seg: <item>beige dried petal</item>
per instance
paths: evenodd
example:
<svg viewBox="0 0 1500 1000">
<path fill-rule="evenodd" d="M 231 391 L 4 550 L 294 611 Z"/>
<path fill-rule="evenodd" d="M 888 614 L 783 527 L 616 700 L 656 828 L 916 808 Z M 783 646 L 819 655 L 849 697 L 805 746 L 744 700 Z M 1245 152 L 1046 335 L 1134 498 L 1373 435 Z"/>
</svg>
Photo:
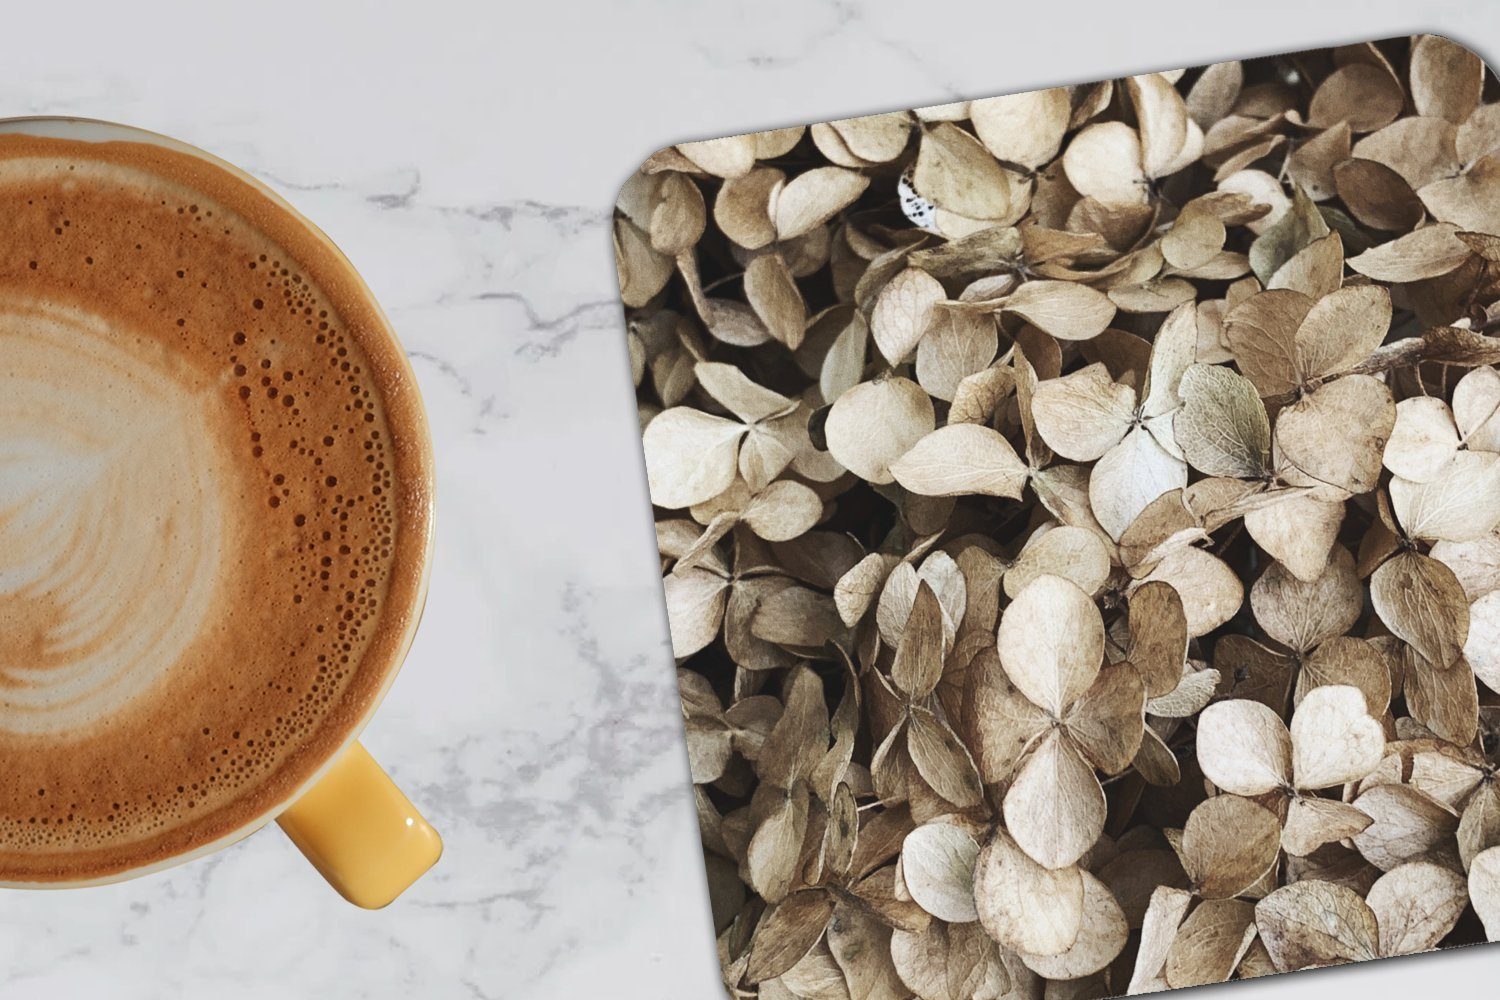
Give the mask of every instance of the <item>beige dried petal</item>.
<svg viewBox="0 0 1500 1000">
<path fill-rule="evenodd" d="M 747 304 L 725 299 L 702 299 L 700 307 L 700 314 L 713 337 L 723 343 L 738 347 L 751 347 L 766 343 L 772 339 L 757 315 Z M 679 257 L 679 266 L 687 257 Z"/>
<path fill-rule="evenodd" d="M 990 315 L 938 307 L 933 313 L 916 349 L 915 369 L 918 383 L 935 398 L 953 401 L 961 383 L 970 376 L 988 369 L 997 352 L 999 340 L 995 319 Z"/>
<path fill-rule="evenodd" d="M 1363 224 L 1377 230 L 1408 232 L 1422 220 L 1426 210 L 1409 184 L 1395 169 L 1373 160 L 1354 158 L 1338 164 L 1333 171 L 1334 180 L 1339 196 L 1353 217 Z"/>
<path fill-rule="evenodd" d="M 797 864 L 808 824 L 809 796 L 805 784 L 798 784 L 791 789 L 755 831 L 748 847 L 746 858 L 749 885 L 768 901 L 778 901 L 786 897 L 795 879 Z"/>
<path fill-rule="evenodd" d="M 1453 411 L 1456 424 L 1466 446 L 1472 450 L 1490 452 L 1500 452 L 1500 373 L 1488 366 L 1473 369 L 1460 379 L 1453 392 Z"/>
<path fill-rule="evenodd" d="M 1500 147 L 1500 111 L 1492 104 L 1480 104 L 1459 126 L 1456 142 L 1456 150 L 1461 162 L 1471 163 Z"/>
<path fill-rule="evenodd" d="M 1256 796 L 1291 784 L 1293 747 L 1289 731 L 1275 711 L 1258 702 L 1242 699 L 1214 702 L 1199 715 L 1196 750 L 1199 764 L 1207 778 L 1220 788 L 1238 795 Z"/>
<path fill-rule="evenodd" d="M 1298 581 L 1282 564 L 1272 564 L 1251 589 L 1251 604 L 1257 621 L 1273 639 L 1302 654 L 1327 639 L 1344 634 L 1357 620 L 1363 608 L 1363 589 L 1355 574 L 1353 558 L 1343 546 L 1334 546 L 1324 572 L 1311 582 Z"/>
<path fill-rule="evenodd" d="M 1389 784 L 1372 787 L 1354 799 L 1353 805 L 1371 817 L 1371 825 L 1352 838 L 1360 854 L 1383 871 L 1390 871 L 1407 862 L 1425 857 L 1438 848 L 1451 844 L 1457 828 L 1458 816 L 1432 797 L 1409 785 Z"/>
<path fill-rule="evenodd" d="M 1247 228 L 1258 234 L 1264 233 L 1279 224 L 1291 209 L 1291 200 L 1286 194 L 1277 178 L 1261 170 L 1243 169 L 1218 181 L 1219 192 L 1246 196 L 1255 205 L 1265 209 L 1265 214 L 1247 224 Z M 1273 265 L 1268 274 L 1276 269 Z"/>
<path fill-rule="evenodd" d="M 1293 746 L 1293 774 L 1295 787 L 1301 790 L 1314 790 L 1355 781 L 1370 773 L 1380 761 L 1385 749 L 1384 731 L 1380 723 L 1370 715 L 1363 694 L 1358 688 L 1345 685 L 1319 686 L 1307 693 L 1293 715 L 1290 730 Z"/>
<path fill-rule="evenodd" d="M 1475 857 L 1469 871 L 1469 896 L 1486 932 L 1487 941 L 1500 941 L 1500 847 L 1492 847 Z"/>
<path fill-rule="evenodd" d="M 891 957 L 904 985 L 923 1000 L 1001 1000 L 1011 993 L 1012 979 L 998 945 L 972 924 L 948 925 L 934 921 L 927 929 L 919 931 L 897 930 L 891 934 Z M 899 993 L 889 1000 L 906 1000 Z M 869 1000 L 885 1000 L 872 996 Z"/>
<path fill-rule="evenodd" d="M 1413 862 L 1396 867 L 1376 881 L 1365 899 L 1377 918 L 1381 957 L 1393 957 L 1432 950 L 1452 931 L 1468 902 L 1467 884 L 1462 875 L 1429 862 Z"/>
<path fill-rule="evenodd" d="M 1363 961 L 1379 957 L 1379 934 L 1375 916 L 1363 899 L 1348 888 L 1327 882 L 1308 879 L 1278 889 L 1256 904 L 1256 921 L 1259 932 L 1278 970 L 1282 971 Z"/>
<path fill-rule="evenodd" d="M 1119 663 L 1104 668 L 1095 682 L 1069 709 L 1063 720 L 1069 734 L 1091 764 L 1107 774 L 1118 774 L 1128 767 L 1138 752 L 1143 734 L 1143 714 L 1145 706 L 1145 690 L 1140 676 L 1129 663 Z"/>
<path fill-rule="evenodd" d="M 627 219 L 616 218 L 614 228 L 617 271 L 624 303 L 631 308 L 643 308 L 664 288 L 674 272 L 674 262 L 672 258 L 656 251 L 650 244 L 649 236 Z"/>
<path fill-rule="evenodd" d="M 1456 225 L 1463 229 L 1491 233 L 1500 230 L 1500 157 L 1492 154 L 1480 159 L 1461 175 L 1436 181 L 1421 188 L 1417 193 L 1422 202 L 1437 220 Z"/>
<path fill-rule="evenodd" d="M 811 530 L 823 514 L 823 503 L 810 488 L 789 480 L 780 480 L 758 493 L 743 512 L 744 522 L 757 535 L 767 541 L 788 541 Z"/>
<path fill-rule="evenodd" d="M 1290 855 L 1305 856 L 1311 854 L 1323 845 L 1353 837 L 1368 827 L 1372 821 L 1369 816 L 1353 806 L 1336 800 L 1298 795 L 1289 805 L 1285 828 L 1281 832 L 1281 845 Z"/>
<path fill-rule="evenodd" d="M 1223 248 L 1226 237 L 1226 230 L 1223 222 L 1207 210 L 1191 210 L 1191 206 L 1181 213 L 1161 242 L 1161 251 L 1166 262 L 1177 269 L 1188 270 L 1200 267 L 1217 257 Z"/>
<path fill-rule="evenodd" d="M 1009 778 L 1016 764 L 1035 739 L 1051 725 L 1051 717 L 1017 690 L 1006 675 L 994 649 L 985 649 L 975 656 L 969 667 L 969 693 L 966 720 L 968 744 L 975 747 L 981 775 L 986 783 L 993 784 Z"/>
<path fill-rule="evenodd" d="M 1082 195 L 1095 198 L 1106 204 L 1138 204 L 1147 201 L 1148 180 L 1144 165 L 1140 138 L 1134 130 L 1120 121 L 1090 124 L 1074 137 L 1063 156 L 1063 168 L 1069 182 Z"/>
<path fill-rule="evenodd" d="M 1185 608 L 1178 591 L 1170 584 L 1160 580 L 1147 582 L 1129 594 L 1130 643 L 1126 655 L 1127 660 L 1142 676 L 1148 696 L 1155 698 L 1168 694 L 1179 685 L 1187 653 L 1188 632 Z"/>
<path fill-rule="evenodd" d="M 1407 646 L 1401 650 L 1404 669 L 1404 691 L 1411 719 L 1441 738 L 1459 746 L 1470 744 L 1476 736 L 1479 718 L 1478 690 L 1475 675 L 1461 656 L 1447 668 L 1438 668 L 1417 653 L 1413 647 Z"/>
<path fill-rule="evenodd" d="M 933 692 L 942 674 L 946 651 L 944 642 L 943 613 L 933 589 L 923 580 L 918 586 L 909 615 L 902 630 L 891 668 L 891 682 L 913 701 L 920 701 Z"/>
<path fill-rule="evenodd" d="M 832 159 L 844 166 L 857 167 L 875 163 L 886 163 L 903 153 L 907 144 L 911 123 L 907 113 L 887 113 L 856 118 L 838 120 L 812 127 L 814 140 L 821 150 Z M 835 134 L 837 148 L 853 158 L 847 162 L 837 159 L 833 148 L 827 148 L 823 130 Z"/>
<path fill-rule="evenodd" d="M 1175 688 L 1166 694 L 1148 701 L 1146 708 L 1149 714 L 1161 718 L 1185 718 L 1196 715 L 1210 702 L 1217 692 L 1221 679 L 1218 671 L 1212 668 L 1197 669 L 1189 664 L 1184 664 L 1183 672 Z"/>
<path fill-rule="evenodd" d="M 1197 892 L 1207 900 L 1238 896 L 1257 881 L 1274 865 L 1279 852 L 1280 823 L 1276 816 L 1258 804 L 1236 795 L 1220 795 L 1202 802 L 1191 813 L 1184 828 L 1180 851 L 1183 865 Z"/>
<path fill-rule="evenodd" d="M 1019 955 L 1028 968 L 1049 980 L 1074 980 L 1089 976 L 1105 968 L 1122 952 L 1129 936 L 1128 923 L 1118 904 L 1106 886 L 1090 873 L 1082 871 L 1083 891 L 1083 909 L 1081 926 L 1075 940 L 1066 951 L 1051 956 L 1022 950 Z"/>
<path fill-rule="evenodd" d="M 1097 533 L 1087 529 L 1064 525 L 1057 525 L 1032 536 L 1004 576 L 1004 591 L 1008 597 L 1014 598 L 1040 575 L 1058 576 L 1071 581 L 1087 594 L 1096 594 L 1110 575 L 1110 554 Z"/>
<path fill-rule="evenodd" d="M 883 356 L 893 365 L 898 365 L 907 359 L 927 329 L 937 303 L 944 299 L 945 293 L 942 284 L 925 271 L 910 266 L 897 274 L 879 293 L 870 321 L 872 335 Z"/>
<path fill-rule="evenodd" d="M 1402 526 L 1410 537 L 1458 542 L 1474 541 L 1487 535 L 1500 523 L 1500 453 L 1463 451 L 1453 455 L 1430 481 L 1418 483 L 1394 477 L 1390 487 L 1392 507 Z"/>
<path fill-rule="evenodd" d="M 750 619 L 750 630 L 755 637 L 774 644 L 809 649 L 821 649 L 825 642 L 838 639 L 842 634 L 842 626 L 831 596 L 799 586 L 787 586 L 763 598 Z"/>
<path fill-rule="evenodd" d="M 1475 675 L 1492 691 L 1500 693 L 1500 590 L 1495 590 L 1481 597 L 1470 605 L 1469 613 L 1470 625 L 1463 652 Z"/>
<path fill-rule="evenodd" d="M 1451 808 L 1458 808 L 1471 796 L 1482 777 L 1482 772 L 1475 769 L 1472 762 L 1451 755 L 1443 748 L 1435 750 L 1420 750 L 1411 756 L 1409 783 L 1432 796 Z M 1376 776 L 1399 778 L 1401 773 L 1382 775 L 1389 762 L 1372 775 L 1368 784 L 1382 783 L 1374 780 Z M 1405 763 L 1399 758 L 1390 758 L 1397 763 Z"/>
<path fill-rule="evenodd" d="M 714 362 L 698 362 L 692 370 L 701 388 L 747 424 L 756 423 L 787 412 L 796 406 L 794 401 L 780 394 L 754 383 L 739 369 L 729 364 Z"/>
<path fill-rule="evenodd" d="M 947 725 L 927 709 L 913 708 L 908 733 L 908 747 L 912 760 L 923 780 L 941 797 L 961 808 L 968 808 L 979 804 L 984 796 L 977 768 L 967 749 Z"/>
<path fill-rule="evenodd" d="M 905 623 L 916 594 L 918 583 L 925 582 L 931 587 L 943 611 L 943 624 L 947 641 L 951 642 L 957 625 L 964 617 L 967 600 L 967 587 L 965 577 L 954 559 L 940 549 L 925 558 L 915 576 L 908 578 L 899 569 L 891 573 L 887 594 L 892 591 L 900 580 L 909 578 L 909 586 L 902 589 L 898 631 Z M 882 594 L 881 606 L 878 610 L 883 637 L 889 624 L 884 619 L 898 610 L 896 605 L 887 606 L 886 594 Z"/>
<path fill-rule="evenodd" d="M 1186 103 L 1190 117 L 1202 128 L 1207 129 L 1230 113 L 1241 91 L 1244 77 L 1242 64 L 1237 59 L 1209 65 L 1205 68 L 1188 92 Z"/>
<path fill-rule="evenodd" d="M 1323 385 L 1281 411 L 1275 426 L 1275 442 L 1283 458 L 1308 479 L 1305 485 L 1325 485 L 1353 493 L 1369 492 L 1378 482 L 1384 448 L 1395 423 L 1395 406 L 1388 386 L 1369 375 L 1349 375 Z"/>
<path fill-rule="evenodd" d="M 705 569 L 693 568 L 680 573 L 668 574 L 663 580 L 670 633 L 674 656 L 682 659 L 706 647 L 717 637 L 726 606 L 729 583 L 720 576 Z"/>
<path fill-rule="evenodd" d="M 1011 682 L 1033 702 L 1059 719 L 1065 709 L 1095 682 L 1103 659 L 1104 632 L 1101 614 L 1089 596 L 1073 582 L 1057 576 L 1041 575 L 1017 595 L 1002 617 L 997 640 L 1000 659 Z"/>
<path fill-rule="evenodd" d="M 1138 427 L 1130 430 L 1119 443 L 1103 455 L 1093 468 L 1089 481 L 1089 497 L 1094 514 L 1109 536 L 1116 541 L 1149 504 L 1164 493 L 1185 487 L 1187 482 L 1187 464 L 1168 453 L 1148 430 Z"/>
<path fill-rule="evenodd" d="M 794 893 L 768 911 L 757 928 L 751 945 L 750 960 L 746 973 L 747 979 L 753 983 L 782 975 L 808 954 L 821 937 L 834 906 L 833 896 L 815 888 Z"/>
<path fill-rule="evenodd" d="M 1148 726 L 1144 732 L 1141 747 L 1134 762 L 1134 766 L 1143 779 L 1151 785 L 1165 788 L 1174 787 L 1181 781 L 1181 768 L 1175 755 L 1163 742 L 1153 729 Z"/>
<path fill-rule="evenodd" d="M 1139 314 L 1168 312 L 1192 302 L 1196 293 L 1195 285 L 1179 277 L 1159 275 L 1141 283 L 1112 287 L 1108 293 L 1109 299 L 1121 312 Z"/>
<path fill-rule="evenodd" d="M 869 179 L 860 173 L 839 167 L 830 166 L 811 169 L 794 177 L 777 191 L 773 190 L 771 216 L 779 239 L 785 241 L 804 235 L 827 221 L 858 198 L 869 184 Z"/>
<path fill-rule="evenodd" d="M 750 426 L 739 456 L 738 471 L 749 489 L 757 491 L 765 488 L 785 470 L 799 454 L 813 450 L 807 430 L 808 414 L 806 410 L 795 410 L 780 417 L 769 419 Z"/>
<path fill-rule="evenodd" d="M 1166 983 L 1174 989 L 1229 981 L 1256 934 L 1254 905 L 1243 900 L 1211 898 L 1201 903 L 1184 921 L 1167 957 L 1165 968 Z"/>
<path fill-rule="evenodd" d="M 1365 63 L 1350 63 L 1336 70 L 1318 86 L 1308 110 L 1308 120 L 1313 126 L 1322 128 L 1344 121 L 1355 131 L 1371 131 L 1393 121 L 1401 110 L 1404 95 L 1398 82 L 1388 70 Z"/>
<path fill-rule="evenodd" d="M 1350 636 L 1337 636 L 1322 643 L 1305 660 L 1297 682 L 1296 699 L 1298 703 L 1314 688 L 1341 683 L 1358 688 L 1364 696 L 1368 712 L 1377 718 L 1382 717 L 1388 707 L 1392 691 L 1390 672 L 1385 655 L 1367 640 Z"/>
<path fill-rule="evenodd" d="M 1163 581 L 1173 586 L 1182 598 L 1189 636 L 1202 636 L 1225 624 L 1239 611 L 1244 599 L 1243 586 L 1235 573 L 1223 560 L 1200 548 L 1186 545 L 1169 553 L 1155 566 L 1143 582 Z"/>
<path fill-rule="evenodd" d="M 1006 794 L 1003 807 L 1007 830 L 1028 855 L 1048 869 L 1064 868 L 1075 863 L 1094 845 L 1104 827 L 1106 804 L 1104 793 L 1091 767 L 1059 730 L 1050 731 L 1027 759 Z"/>
<path fill-rule="evenodd" d="M 820 941 L 813 949 L 780 977 L 761 984 L 760 993 L 768 1000 L 789 1000 L 794 997 L 803 1000 L 851 1000 L 847 982 L 826 944 Z"/>
<path fill-rule="evenodd" d="M 1249 536 L 1299 580 L 1312 583 L 1324 572 L 1345 514 L 1345 503 L 1322 500 L 1304 493 L 1296 494 L 1244 513 L 1244 524 Z"/>
<path fill-rule="evenodd" d="M 876 484 L 893 482 L 890 464 L 903 455 L 935 427 L 935 417 L 930 397 L 913 381 L 896 376 L 857 385 L 839 397 L 830 410 L 824 430 L 829 450 L 840 463 L 860 477 Z"/>
<path fill-rule="evenodd" d="M 1256 386 L 1263 396 L 1279 395 L 1296 387 L 1299 378 L 1295 342 L 1296 332 L 1312 307 L 1314 301 L 1302 293 L 1286 289 L 1275 289 L 1252 295 L 1228 311 L 1225 317 L 1225 333 L 1241 370 Z"/>
<path fill-rule="evenodd" d="M 1184 404 L 1175 421 L 1176 438 L 1189 464 L 1207 475 L 1252 478 L 1263 476 L 1268 466 L 1270 451 L 1270 424 L 1256 388 L 1249 380 L 1222 366 L 1194 364 L 1183 374 L 1179 390 Z"/>
<path fill-rule="evenodd" d="M 1015 389 L 1014 375 L 1008 367 L 994 366 L 961 379 L 954 392 L 948 418 L 948 424 L 967 423 L 988 423 L 1001 404 Z"/>
<path fill-rule="evenodd" d="M 801 344 L 806 322 L 806 307 L 788 266 L 780 253 L 764 253 L 750 261 L 744 276 L 744 288 L 747 299 L 772 337 L 794 350 Z"/>
<path fill-rule="evenodd" d="M 1425 117 L 1420 115 L 1401 119 L 1360 140 L 1352 149 L 1353 155 L 1366 162 L 1373 161 L 1391 169 L 1412 189 L 1418 189 L 1436 180 L 1455 175 L 1461 167 L 1456 147 L 1458 131 L 1455 124 L 1438 117 Z M 1401 190 L 1401 198 L 1405 199 L 1408 193 Z"/>
<path fill-rule="evenodd" d="M 715 221 L 723 233 L 736 244 L 747 249 L 761 249 L 776 239 L 777 232 L 771 217 L 771 199 L 773 192 L 785 182 L 786 177 L 783 171 L 770 167 L 758 167 L 741 177 L 725 181 L 715 199 L 713 212 Z"/>
<path fill-rule="evenodd" d="M 1129 995 L 1169 989 L 1169 985 L 1163 975 L 1164 966 L 1185 915 L 1193 900 L 1193 895 L 1185 890 L 1163 885 L 1153 891 L 1141 928 L 1141 938 L 1129 986 Z"/>
<path fill-rule="evenodd" d="M 1115 315 L 1115 306 L 1106 295 L 1088 286 L 1072 282 L 1039 279 L 1025 282 L 1003 301 L 1003 310 L 1018 315 L 1045 332 L 1061 340 L 1089 340 L 1105 330 Z"/>
<path fill-rule="evenodd" d="M 1259 237 L 1251 245 L 1247 258 L 1254 273 L 1263 283 L 1268 283 L 1277 271 L 1300 251 L 1313 242 L 1328 235 L 1331 229 L 1313 201 L 1299 188 L 1294 187 L 1288 208 L 1278 216 L 1266 216 L 1275 219 L 1274 223 L 1261 227 Z M 1255 231 L 1257 224 L 1252 223 L 1249 227 Z"/>
<path fill-rule="evenodd" d="M 971 219 L 1004 219 L 1010 211 L 1010 183 L 1007 173 L 977 139 L 951 122 L 939 122 L 923 132 L 913 176 L 914 187 L 922 196 L 941 208 Z"/>
<path fill-rule="evenodd" d="M 1253 700 L 1271 708 L 1279 716 L 1284 711 L 1291 689 L 1293 666 L 1293 656 L 1269 648 L 1244 636 L 1230 634 L 1217 639 L 1213 651 L 1215 668 L 1220 672 L 1222 681 L 1220 696 Z"/>
<path fill-rule="evenodd" d="M 861 619 L 899 561 L 896 556 L 879 553 L 869 553 L 841 577 L 834 588 L 835 603 L 844 624 L 851 628 Z"/>
<path fill-rule="evenodd" d="M 869 330 L 862 314 L 854 311 L 848 322 L 837 336 L 825 356 L 819 375 L 818 387 L 823 401 L 831 403 L 860 382 L 863 373 Z"/>
<path fill-rule="evenodd" d="M 748 428 L 743 424 L 686 407 L 676 407 L 659 414 L 646 428 L 643 438 L 652 503 L 667 508 L 680 508 L 703 502 L 723 492 L 734 480 L 739 441 Z"/>
<path fill-rule="evenodd" d="M 1493 590 L 1500 589 L 1500 536 L 1492 535 L 1469 542 L 1437 542 L 1431 549 L 1431 556 L 1449 567 L 1462 586 L 1468 600 L 1473 601 Z"/>
<path fill-rule="evenodd" d="M 1031 169 L 1038 168 L 1051 161 L 1058 151 L 1069 121 L 1071 109 L 1067 88 L 1053 88 L 1019 94 L 973 101 L 969 105 L 969 117 L 980 140 L 997 159 Z"/>
<path fill-rule="evenodd" d="M 1459 227 L 1446 223 L 1439 223 L 1419 229 L 1390 242 L 1376 246 L 1348 260 L 1348 266 L 1357 272 L 1380 281 L 1397 282 L 1411 282 L 1440 276 L 1455 270 L 1469 259 L 1472 251 L 1454 235 Z"/>
<path fill-rule="evenodd" d="M 1412 99 L 1418 114 L 1443 117 L 1455 123 L 1463 122 L 1479 103 L 1484 79 L 1484 64 L 1476 54 L 1449 39 L 1434 35 L 1424 35 L 1414 41 L 1411 54 L 1410 81 Z"/>
<path fill-rule="evenodd" d="M 925 435 L 888 466 L 891 476 L 905 488 L 922 496 L 957 496 L 975 494 L 1020 499 L 1030 471 L 1003 435 L 983 425 L 963 423 L 945 426 Z"/>
<path fill-rule="evenodd" d="M 696 166 L 706 172 L 722 178 L 735 178 L 744 176 L 754 166 L 756 155 L 756 137 L 752 135 L 740 135 L 729 137 L 677 144 L 676 149 Z"/>
<path fill-rule="evenodd" d="M 1403 400 L 1397 404 L 1396 421 L 1383 456 L 1384 465 L 1396 476 L 1415 483 L 1425 483 L 1435 479 L 1456 452 L 1461 442 L 1452 412 L 1442 399 L 1429 396 L 1419 396 Z"/>
<path fill-rule="evenodd" d="M 978 916 L 974 901 L 974 870 L 980 848 L 973 838 L 959 826 L 940 822 L 924 824 L 908 835 L 903 843 L 901 860 L 904 883 L 913 900 L 938 919 L 953 923 L 977 922 Z"/>
<path fill-rule="evenodd" d="M 1162 445 L 1172 451 L 1176 446 L 1170 443 L 1170 422 L 1157 419 L 1177 409 L 1181 402 L 1179 391 L 1182 375 L 1194 361 L 1198 338 L 1196 309 L 1186 304 L 1172 310 L 1162 321 L 1152 342 L 1150 359 L 1142 392 L 1142 415 Z"/>
<path fill-rule="evenodd" d="M 974 895 L 980 924 L 990 937 L 1004 946 L 1027 955 L 1060 955 L 1074 945 L 1084 924 L 1085 874 L 1075 867 L 1050 870 L 1033 861 L 1003 830 L 997 830 L 976 861 Z"/>
<path fill-rule="evenodd" d="M 1321 132 L 1305 142 L 1290 154 L 1287 161 L 1288 175 L 1315 201 L 1325 201 L 1336 194 L 1333 170 L 1337 164 L 1349 158 L 1351 147 L 1351 134 L 1347 123 L 1340 123 Z"/>
<path fill-rule="evenodd" d="M 1134 419 L 1137 397 L 1133 388 L 1114 381 L 1103 364 L 1093 364 L 1066 376 L 1039 382 L 1032 400 L 1032 413 L 1038 433 L 1055 452 L 1076 461 L 1094 461 L 1117 444 L 1130 428 Z"/>
<path fill-rule="evenodd" d="M 1352 285 L 1333 292 L 1316 301 L 1297 330 L 1295 337 L 1299 374 L 1306 380 L 1344 371 L 1367 358 L 1380 345 L 1389 329 L 1392 315 L 1389 291 L 1378 285 Z"/>
<path fill-rule="evenodd" d="M 893 961 L 892 930 L 873 915 L 854 905 L 842 902 L 836 908 L 827 930 L 826 942 L 829 952 L 843 973 L 851 999 L 858 997 L 867 1000 L 905 1000 L 905 989 Z"/>
<path fill-rule="evenodd" d="M 1342 237 L 1335 231 L 1310 243 L 1298 251 L 1275 271 L 1267 285 L 1271 289 L 1284 288 L 1297 291 L 1317 300 L 1340 289 L 1343 275 L 1344 259 Z"/>
<path fill-rule="evenodd" d="M 1154 73 L 1127 78 L 1124 83 L 1135 109 L 1139 125 L 1143 165 L 1149 177 L 1162 177 L 1180 168 L 1179 159 L 1188 142 L 1190 122 L 1184 100 L 1164 74 Z"/>
<path fill-rule="evenodd" d="M 1457 579 L 1444 564 L 1409 549 L 1400 553 L 1380 566 L 1370 578 L 1370 593 L 1373 607 L 1387 628 L 1410 644 L 1425 658 L 1441 669 L 1445 669 L 1460 657 L 1468 635 L 1469 621 L 1468 605 Z"/>
<path fill-rule="evenodd" d="M 683 173 L 670 172 L 662 175 L 657 200 L 652 212 L 649 227 L 651 243 L 656 252 L 673 257 L 694 247 L 703 236 L 706 220 L 706 208 L 702 193 L 696 184 Z"/>
</svg>

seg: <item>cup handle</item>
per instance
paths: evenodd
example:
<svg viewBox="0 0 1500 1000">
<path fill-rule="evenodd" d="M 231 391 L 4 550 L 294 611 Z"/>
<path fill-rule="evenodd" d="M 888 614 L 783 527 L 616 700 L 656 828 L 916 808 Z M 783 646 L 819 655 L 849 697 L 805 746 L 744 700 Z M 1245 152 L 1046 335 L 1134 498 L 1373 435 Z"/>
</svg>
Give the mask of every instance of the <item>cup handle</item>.
<svg viewBox="0 0 1500 1000">
<path fill-rule="evenodd" d="M 319 872 L 347 900 L 363 908 L 376 909 L 386 906 L 438 861 L 442 851 L 441 838 L 362 746 L 356 742 L 343 751 L 325 774 L 278 817 L 277 823 Z"/>
</svg>

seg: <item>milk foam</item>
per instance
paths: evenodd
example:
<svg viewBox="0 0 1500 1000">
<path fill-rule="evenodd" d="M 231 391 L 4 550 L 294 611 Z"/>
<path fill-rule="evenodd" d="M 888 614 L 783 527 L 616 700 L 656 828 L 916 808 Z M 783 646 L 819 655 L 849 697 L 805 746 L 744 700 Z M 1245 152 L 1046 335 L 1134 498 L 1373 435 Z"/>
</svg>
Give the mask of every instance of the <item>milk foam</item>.
<svg viewBox="0 0 1500 1000">
<path fill-rule="evenodd" d="M 203 387 L 182 384 L 169 359 L 144 356 L 153 344 L 78 308 L 0 302 L 0 623 L 0 731 L 57 735 L 88 727 L 164 681 L 205 622 L 224 568 L 221 540 L 226 515 L 220 479 L 224 460 L 216 451 Z"/>
</svg>

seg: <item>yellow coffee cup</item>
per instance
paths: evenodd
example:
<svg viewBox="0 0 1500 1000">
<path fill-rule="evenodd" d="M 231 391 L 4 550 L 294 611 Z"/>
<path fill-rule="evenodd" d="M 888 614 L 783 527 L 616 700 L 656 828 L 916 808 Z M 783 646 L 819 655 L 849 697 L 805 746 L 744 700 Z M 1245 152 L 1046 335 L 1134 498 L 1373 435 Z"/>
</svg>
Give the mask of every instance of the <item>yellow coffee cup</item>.
<svg viewBox="0 0 1500 1000">
<path fill-rule="evenodd" d="M 335 889 L 349 901 L 366 908 L 385 907 L 437 862 L 443 846 L 439 836 L 357 740 L 376 709 L 410 648 L 425 599 L 431 559 L 433 460 L 430 435 L 414 376 L 391 326 L 355 269 L 329 239 L 276 193 L 239 169 L 185 143 L 129 126 L 73 118 L 21 118 L 0 121 L 0 142 L 67 143 L 98 143 L 129 150 L 134 163 L 171 159 L 211 180 L 218 191 L 237 189 L 236 204 L 268 232 L 299 232 L 300 245 L 318 259 L 309 267 L 331 299 L 359 308 L 365 334 L 380 340 L 379 357 L 392 390 L 384 401 L 392 437 L 400 436 L 401 552 L 404 562 L 400 583 L 384 594 L 383 620 L 392 622 L 370 646 L 358 670 L 370 672 L 355 706 L 338 719 L 335 734 L 301 755 L 255 799 L 256 808 L 229 829 L 153 851 L 142 863 L 106 861 L 77 870 L 6 869 L 0 853 L 0 886 L 20 888 L 66 888 L 111 883 L 157 871 L 224 848 L 274 820 Z"/>
</svg>

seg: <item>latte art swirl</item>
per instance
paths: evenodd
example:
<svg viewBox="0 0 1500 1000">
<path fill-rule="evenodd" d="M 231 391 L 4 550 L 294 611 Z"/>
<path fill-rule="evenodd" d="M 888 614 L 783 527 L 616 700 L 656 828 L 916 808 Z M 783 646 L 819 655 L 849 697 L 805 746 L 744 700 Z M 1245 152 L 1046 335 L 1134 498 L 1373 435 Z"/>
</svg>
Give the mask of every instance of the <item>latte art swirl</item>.
<svg viewBox="0 0 1500 1000">
<path fill-rule="evenodd" d="M 210 434 L 203 389 L 182 384 L 169 356 L 149 357 L 151 344 L 80 310 L 6 302 L 0 312 L 0 553 L 0 608 L 9 628 L 0 634 L 0 731 L 62 734 L 118 710 L 167 678 L 208 614 L 222 567 L 222 463 Z"/>
</svg>

